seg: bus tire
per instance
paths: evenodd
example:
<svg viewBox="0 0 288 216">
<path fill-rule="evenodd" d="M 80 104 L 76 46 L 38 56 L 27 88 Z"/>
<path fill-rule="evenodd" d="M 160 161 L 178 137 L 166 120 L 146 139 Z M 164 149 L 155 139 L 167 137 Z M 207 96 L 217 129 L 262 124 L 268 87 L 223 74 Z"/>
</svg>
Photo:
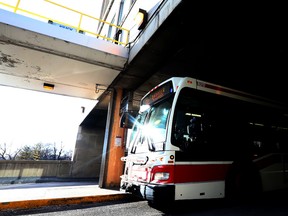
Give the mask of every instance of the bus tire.
<svg viewBox="0 0 288 216">
<path fill-rule="evenodd" d="M 259 198 L 262 192 L 262 184 L 260 174 L 256 167 L 255 166 L 252 161 L 243 161 L 239 162 L 234 162 L 230 171 L 228 172 L 227 177 L 225 183 L 225 197 L 230 200 L 238 200 L 247 201 L 252 199 Z"/>
</svg>

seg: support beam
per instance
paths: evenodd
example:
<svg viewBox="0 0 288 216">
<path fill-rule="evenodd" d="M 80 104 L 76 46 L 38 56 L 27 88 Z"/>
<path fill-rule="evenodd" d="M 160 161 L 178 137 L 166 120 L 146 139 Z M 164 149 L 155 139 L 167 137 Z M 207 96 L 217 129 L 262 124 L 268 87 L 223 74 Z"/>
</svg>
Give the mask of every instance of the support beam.
<svg viewBox="0 0 288 216">
<path fill-rule="evenodd" d="M 124 129 L 120 127 L 120 115 L 119 115 L 121 99 L 122 99 L 123 90 L 119 88 L 114 91 L 113 98 L 113 104 L 111 112 L 111 117 L 109 122 L 110 126 L 110 131 L 109 135 L 108 148 L 106 154 L 106 168 L 105 173 L 101 181 L 101 185 L 99 184 L 100 187 L 109 188 L 116 188 L 120 186 L 120 176 L 123 172 L 123 168 L 124 164 L 120 160 L 122 156 L 124 156 L 125 151 L 124 140 Z"/>
</svg>

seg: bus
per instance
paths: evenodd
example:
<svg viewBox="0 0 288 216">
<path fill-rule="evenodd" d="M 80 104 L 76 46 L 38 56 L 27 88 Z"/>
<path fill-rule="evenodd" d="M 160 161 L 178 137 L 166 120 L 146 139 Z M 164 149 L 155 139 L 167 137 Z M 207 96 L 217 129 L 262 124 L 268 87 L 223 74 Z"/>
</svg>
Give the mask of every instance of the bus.
<svg viewBox="0 0 288 216">
<path fill-rule="evenodd" d="M 141 99 L 139 112 L 134 121 L 127 147 L 127 152 L 121 159 L 125 164 L 123 173 L 120 177 L 120 190 L 139 196 L 151 203 L 161 203 L 169 201 L 202 199 L 235 198 L 250 198 L 259 196 L 267 191 L 282 190 L 288 188 L 288 115 L 286 107 L 276 102 L 254 95 L 190 77 L 172 77 L 153 88 Z"/>
</svg>

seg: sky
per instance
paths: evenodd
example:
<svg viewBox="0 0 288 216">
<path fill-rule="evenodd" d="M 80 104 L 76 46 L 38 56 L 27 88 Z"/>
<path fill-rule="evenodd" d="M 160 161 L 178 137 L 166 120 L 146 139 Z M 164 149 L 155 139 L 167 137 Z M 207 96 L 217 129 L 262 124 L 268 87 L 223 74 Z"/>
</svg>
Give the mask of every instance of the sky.
<svg viewBox="0 0 288 216">
<path fill-rule="evenodd" d="M 95 12 L 101 9 L 102 3 L 103 0 L 49 0 L 50 2 L 54 2 L 61 5 L 71 8 L 75 10 L 80 11 L 86 13 L 90 15 L 96 15 Z M 20 0 L 19 7 L 25 9 L 29 8 L 30 9 L 37 8 L 38 11 L 47 11 L 47 6 L 48 8 L 50 4 L 53 8 L 54 6 L 53 11 L 54 14 L 57 6 L 55 6 L 47 1 L 43 0 Z M 16 6 L 18 0 L 2 0 L 0 1 L 10 5 Z M 45 5 L 44 9 L 43 5 Z"/>
<path fill-rule="evenodd" d="M 54 21 L 59 21 L 68 25 L 77 27 L 80 21 L 80 17 L 79 13 L 83 13 L 93 17 L 98 18 L 101 10 L 103 0 L 21 0 L 17 8 L 31 12 L 35 14 L 38 14 L 53 20 Z M 94 19 L 83 16 L 81 23 L 81 29 L 92 31 L 96 31 L 98 22 Z M 47 22 L 46 18 L 42 20 L 42 19 L 26 13 L 20 10 L 19 9 L 16 13 L 31 17 L 42 21 Z M 18 0 L 0 0 L 2 2 L 15 7 L 17 4 Z M 0 5 L 0 9 L 1 8 L 11 11 L 14 11 L 14 8 L 11 8 Z M 72 9 L 73 11 L 66 9 L 67 8 Z"/>
<path fill-rule="evenodd" d="M 5 143 L 11 148 L 16 149 L 21 146 L 35 144 L 40 142 L 45 143 L 50 143 L 63 144 L 66 150 L 74 149 L 79 125 L 86 116 L 93 108 L 96 104 L 97 101 L 93 100 L 79 98 L 48 93 L 3 86 L 0 85 L 0 144 Z M 82 107 L 85 107 L 85 113 L 82 113 Z"/>
<path fill-rule="evenodd" d="M 96 104 L 97 101 L 93 100 L 64 96 L 9 87 L 0 85 L 0 144 L 6 143 L 9 148 L 16 149 L 25 145 L 35 144 L 40 142 L 45 143 L 62 143 L 67 150 L 74 149 L 77 135 L 78 127 L 84 118 Z M 101 8 L 102 0 L 50 0 L 65 6 L 93 16 L 97 16 Z M 62 10 L 56 10 L 54 5 L 47 6 L 48 3 L 43 0 L 21 0 L 19 6 L 24 9 L 33 10 L 37 9 L 37 13 L 42 14 L 48 12 L 54 15 L 59 19 L 73 18 L 69 16 Z M 15 6 L 17 2 L 16 0 L 0 0 L 3 2 Z M 82 107 L 85 107 L 85 114 L 82 113 Z"/>
</svg>

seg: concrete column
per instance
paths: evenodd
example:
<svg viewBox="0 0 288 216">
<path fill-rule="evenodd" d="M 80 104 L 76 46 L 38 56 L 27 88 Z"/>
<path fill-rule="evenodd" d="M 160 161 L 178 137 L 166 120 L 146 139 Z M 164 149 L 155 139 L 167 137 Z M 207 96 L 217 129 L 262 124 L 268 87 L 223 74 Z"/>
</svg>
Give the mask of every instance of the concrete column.
<svg viewBox="0 0 288 216">
<path fill-rule="evenodd" d="M 120 186 L 120 176 L 121 174 L 122 176 L 124 163 L 120 160 L 122 156 L 124 156 L 125 151 L 124 140 L 124 129 L 120 127 L 120 115 L 119 115 L 121 99 L 122 99 L 123 90 L 121 89 L 116 89 L 116 94 L 114 98 L 114 109 L 112 110 L 111 117 L 111 126 L 108 153 L 106 171 L 106 176 L 105 187 L 110 188 L 116 188 Z"/>
</svg>

